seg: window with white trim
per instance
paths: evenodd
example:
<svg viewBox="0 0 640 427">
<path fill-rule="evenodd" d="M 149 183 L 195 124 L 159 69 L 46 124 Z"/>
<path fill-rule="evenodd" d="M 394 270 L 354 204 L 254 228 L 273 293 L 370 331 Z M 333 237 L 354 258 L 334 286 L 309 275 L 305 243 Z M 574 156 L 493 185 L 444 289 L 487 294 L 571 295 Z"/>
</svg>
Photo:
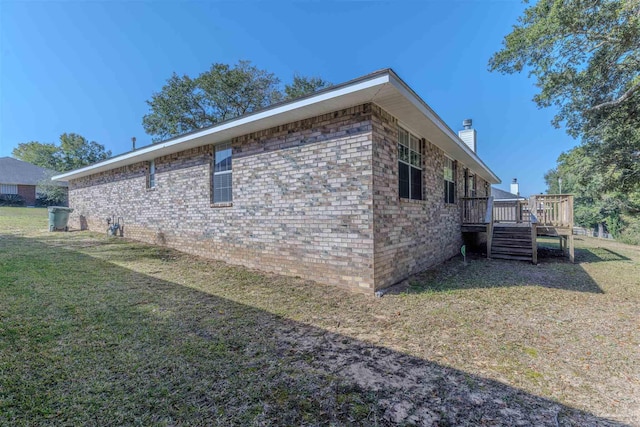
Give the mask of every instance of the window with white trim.
<svg viewBox="0 0 640 427">
<path fill-rule="evenodd" d="M 155 188 L 156 184 L 156 172 L 155 159 L 154 159 L 148 162 L 147 187 L 146 188 L 151 189 Z"/>
<path fill-rule="evenodd" d="M 213 203 L 232 203 L 232 147 L 230 143 L 226 143 L 215 146 L 214 153 L 213 167 L 212 184 L 212 199 Z"/>
<path fill-rule="evenodd" d="M 422 181 L 422 158 L 423 154 L 422 147 L 422 141 L 418 138 L 399 126 L 398 128 L 398 160 L 399 182 L 399 192 L 400 198 L 420 200 L 423 200 Z"/>
<path fill-rule="evenodd" d="M 0 184 L 0 194 L 18 194 L 18 190 L 17 185 L 13 184 Z"/>
<path fill-rule="evenodd" d="M 455 203 L 455 195 L 456 191 L 455 186 L 456 166 L 455 161 L 445 156 L 444 171 L 444 195 L 445 203 Z"/>
</svg>

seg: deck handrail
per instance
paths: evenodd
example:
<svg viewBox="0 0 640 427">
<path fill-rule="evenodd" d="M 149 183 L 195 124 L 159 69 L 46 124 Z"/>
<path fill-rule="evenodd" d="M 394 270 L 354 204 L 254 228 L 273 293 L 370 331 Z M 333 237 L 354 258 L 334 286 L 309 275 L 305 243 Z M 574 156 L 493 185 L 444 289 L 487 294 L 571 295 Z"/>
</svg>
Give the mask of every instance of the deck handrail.
<svg viewBox="0 0 640 427">
<path fill-rule="evenodd" d="M 574 196 L 570 194 L 550 194 L 542 195 L 531 195 L 529 202 L 529 208 L 532 215 L 535 215 L 538 221 L 538 225 L 548 227 L 563 227 L 572 228 L 574 212 L 573 208 Z"/>
<path fill-rule="evenodd" d="M 496 200 L 494 207 L 494 221 L 502 223 L 528 223 L 530 219 L 527 211 L 529 203 L 526 199 L 516 199 L 512 200 Z"/>
<path fill-rule="evenodd" d="M 462 206 L 461 212 L 462 218 L 462 224 L 484 224 L 486 219 L 486 207 L 488 204 L 490 197 L 462 197 L 460 199 Z"/>
</svg>

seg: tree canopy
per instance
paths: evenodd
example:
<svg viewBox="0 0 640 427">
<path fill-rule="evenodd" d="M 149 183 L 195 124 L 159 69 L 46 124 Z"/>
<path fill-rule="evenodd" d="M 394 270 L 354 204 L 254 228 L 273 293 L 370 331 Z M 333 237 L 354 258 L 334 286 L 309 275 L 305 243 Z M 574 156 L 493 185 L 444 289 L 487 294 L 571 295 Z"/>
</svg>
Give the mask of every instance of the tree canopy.
<svg viewBox="0 0 640 427">
<path fill-rule="evenodd" d="M 490 70 L 505 73 L 514 73 L 529 69 L 529 75 L 536 78 L 536 84 L 541 90 L 533 99 L 541 107 L 555 106 L 559 109 L 554 121 L 556 126 L 563 122 L 571 135 L 580 136 L 595 130 L 604 122 L 638 124 L 640 119 L 636 113 L 640 104 L 640 0 L 540 0 L 525 10 L 510 34 L 505 37 L 502 50 L 493 55 L 489 62 Z"/>
<path fill-rule="evenodd" d="M 34 141 L 25 143 L 21 143 L 13 149 L 12 154 L 13 157 L 41 167 L 58 171 L 59 165 L 59 147 L 52 143 L 42 143 Z"/>
<path fill-rule="evenodd" d="M 291 84 L 285 86 L 285 99 L 294 99 L 317 91 L 332 84 L 319 77 L 307 77 L 296 74 Z"/>
<path fill-rule="evenodd" d="M 550 192 L 555 191 L 557 178 L 563 177 L 563 192 L 574 192 L 576 196 L 576 222 L 589 226 L 604 222 L 613 231 L 622 230 L 626 223 L 630 228 L 638 220 L 640 187 L 640 68 L 640 0 L 539 0 L 525 10 L 510 34 L 505 37 L 502 49 L 493 55 L 489 62 L 490 70 L 509 74 L 529 70 L 529 76 L 535 78 L 539 91 L 533 99 L 540 108 L 554 106 L 558 110 L 552 123 L 557 127 L 564 126 L 569 134 L 581 140 L 581 145 L 560 156 L 557 167 L 545 175 Z"/>
<path fill-rule="evenodd" d="M 34 141 L 19 144 L 12 152 L 13 157 L 49 169 L 60 172 L 64 172 L 94 163 L 108 158 L 112 155 L 110 151 L 106 151 L 104 146 L 94 141 L 90 141 L 78 134 L 72 133 L 65 133 L 60 136 L 60 144 L 58 145 L 51 143 L 42 143 Z"/>
<path fill-rule="evenodd" d="M 575 218 L 576 224 L 586 227 L 595 227 L 601 224 L 605 224 L 607 228 L 614 236 L 630 243 L 640 244 L 640 188 L 622 190 L 617 186 L 611 184 L 611 178 L 601 171 L 586 145 L 581 145 L 559 156 L 557 167 L 544 174 L 548 193 L 555 194 L 560 192 L 574 194 Z M 562 179 L 561 189 L 559 179 Z"/>
<path fill-rule="evenodd" d="M 285 86 L 284 92 L 280 90 L 280 80 L 272 73 L 258 68 L 247 61 L 241 61 L 232 66 L 215 62 L 210 69 L 193 78 L 186 75 L 180 76 L 174 73 L 159 92 L 153 94 L 151 99 L 147 101 L 151 111 L 143 117 L 143 126 L 147 134 L 151 135 L 154 142 L 159 141 L 208 126 L 264 108 L 276 102 L 286 99 L 291 99 L 308 94 L 330 84 L 317 77 L 312 78 L 296 75 L 291 84 Z"/>
</svg>

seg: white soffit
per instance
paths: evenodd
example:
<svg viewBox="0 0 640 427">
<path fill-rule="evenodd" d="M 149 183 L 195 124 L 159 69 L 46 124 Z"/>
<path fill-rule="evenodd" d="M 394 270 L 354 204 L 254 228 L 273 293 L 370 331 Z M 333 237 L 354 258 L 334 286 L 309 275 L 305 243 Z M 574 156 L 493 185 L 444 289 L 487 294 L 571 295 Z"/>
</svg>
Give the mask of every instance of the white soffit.
<svg viewBox="0 0 640 427">
<path fill-rule="evenodd" d="M 423 136 L 428 135 L 427 139 L 451 156 L 473 169 L 486 180 L 492 183 L 499 183 L 500 181 L 436 114 L 390 70 L 384 70 L 341 85 L 336 86 L 299 100 L 274 106 L 261 111 L 224 122 L 214 126 L 187 134 L 108 159 L 104 161 L 72 171 L 55 176 L 51 179 L 57 181 L 75 179 L 142 161 L 148 161 L 155 158 L 202 146 L 227 141 L 233 138 L 295 121 L 313 117 L 373 101 Z"/>
</svg>

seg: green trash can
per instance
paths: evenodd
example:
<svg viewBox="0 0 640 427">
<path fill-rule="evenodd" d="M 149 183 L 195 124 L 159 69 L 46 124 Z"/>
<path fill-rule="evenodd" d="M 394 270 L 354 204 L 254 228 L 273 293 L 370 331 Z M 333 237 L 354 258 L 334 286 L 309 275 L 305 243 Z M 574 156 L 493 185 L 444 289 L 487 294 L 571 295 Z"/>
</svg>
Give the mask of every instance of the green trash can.
<svg viewBox="0 0 640 427">
<path fill-rule="evenodd" d="M 74 210 L 68 207 L 52 206 L 48 207 L 49 217 L 49 230 L 50 232 L 58 230 L 61 231 L 68 231 L 68 225 L 69 214 Z"/>
</svg>

